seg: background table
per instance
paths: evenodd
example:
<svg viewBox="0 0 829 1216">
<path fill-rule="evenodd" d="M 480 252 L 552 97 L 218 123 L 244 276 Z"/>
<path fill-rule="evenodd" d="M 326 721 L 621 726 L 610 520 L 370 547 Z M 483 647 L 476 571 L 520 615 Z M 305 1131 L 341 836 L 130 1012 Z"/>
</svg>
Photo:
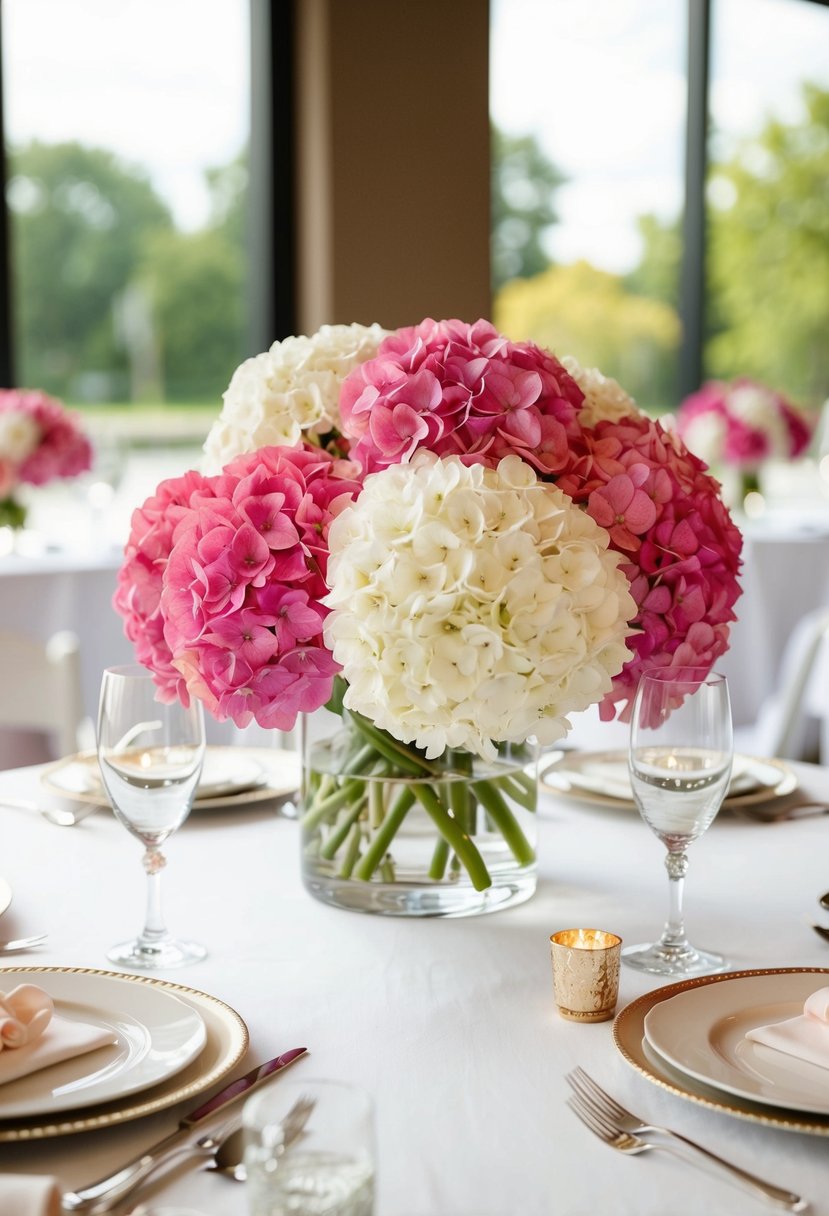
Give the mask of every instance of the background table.
<svg viewBox="0 0 829 1216">
<path fill-rule="evenodd" d="M 712 1112 L 663 1091 L 629 1068 L 613 1045 L 611 1024 L 577 1025 L 560 1019 L 553 1004 L 548 937 L 556 929 L 584 925 L 615 930 L 630 944 L 660 931 L 668 904 L 662 847 L 632 811 L 599 809 L 545 796 L 540 818 L 540 884 L 535 898 L 520 907 L 473 919 L 413 921 L 343 912 L 318 903 L 303 891 L 299 875 L 298 826 L 265 807 L 195 813 L 167 846 L 166 910 L 172 930 L 201 938 L 211 950 L 206 962 L 162 976 L 219 996 L 238 1010 L 251 1028 L 250 1055 L 236 1075 L 288 1048 L 307 1045 L 311 1056 L 295 1066 L 294 1076 L 327 1076 L 361 1083 L 375 1096 L 378 1120 L 378 1216 L 666 1216 L 748 1216 L 773 1210 L 723 1180 L 660 1153 L 630 1159 L 599 1143 L 566 1107 L 565 1072 L 580 1063 L 625 1104 L 812 1198 L 814 1216 L 829 1216 L 829 1140 L 789 1133 Z M 821 913 L 815 897 L 829 887 L 829 816 L 770 826 L 724 814 L 692 849 L 686 896 L 689 933 L 702 945 L 724 951 L 735 969 L 829 965 L 829 948 L 808 926 Z M 2 937 L 48 929 L 47 945 L 17 961 L 107 968 L 106 947 L 137 930 L 143 913 L 144 884 L 139 845 L 106 813 L 97 814 L 74 829 L 60 829 L 29 813 L 2 808 L 2 873 L 14 890 L 14 902 L 2 918 Z M 126 1125 L 28 1146 L 0 1145 L 0 1169 L 56 1174 L 65 1187 L 88 1183 L 173 1128 L 182 1108 Z M 244 1216 L 244 1187 L 195 1167 L 172 1176 L 156 1189 L 157 1202 L 186 1204 L 214 1216 Z M 37 769 L 0 773 L 0 795 L 38 795 Z M 661 983 L 622 967 L 620 1007 Z M 829 769 L 797 766 L 807 795 L 829 799 Z"/>
</svg>

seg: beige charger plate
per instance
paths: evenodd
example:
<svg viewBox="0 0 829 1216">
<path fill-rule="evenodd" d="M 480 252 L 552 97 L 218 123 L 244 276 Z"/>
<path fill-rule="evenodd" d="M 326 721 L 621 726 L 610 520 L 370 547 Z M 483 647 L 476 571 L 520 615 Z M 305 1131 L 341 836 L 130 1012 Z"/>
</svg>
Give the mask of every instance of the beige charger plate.
<svg viewBox="0 0 829 1216">
<path fill-rule="evenodd" d="M 209 745 L 207 750 L 211 756 L 242 759 L 247 758 L 258 763 L 261 770 L 261 779 L 236 790 L 229 789 L 215 796 L 200 797 L 197 790 L 192 809 L 196 811 L 257 803 L 287 796 L 297 791 L 300 783 L 300 767 L 299 756 L 295 751 L 265 748 L 239 748 L 231 746 Z M 82 752 L 62 759 L 48 766 L 41 775 L 41 782 L 51 793 L 78 802 L 108 805 L 109 801 L 100 779 L 96 752 Z M 60 778 L 72 766 L 89 768 L 89 785 L 85 788 L 76 788 Z"/>
<path fill-rule="evenodd" d="M 627 1063 L 653 1083 L 677 1096 L 714 1110 L 746 1120 L 786 1130 L 829 1137 L 829 1115 L 813 1115 L 749 1101 L 700 1082 L 673 1068 L 650 1048 L 645 1037 L 645 1017 L 656 1005 L 681 993 L 710 984 L 724 983 L 737 978 L 773 975 L 813 974 L 824 977 L 829 975 L 829 969 L 815 967 L 750 970 L 705 976 L 672 984 L 641 996 L 618 1013 L 613 1024 L 614 1042 Z"/>
<path fill-rule="evenodd" d="M 0 978 L 21 973 L 62 974 L 105 976 L 156 987 L 170 992 L 192 1006 L 202 1016 L 207 1034 L 205 1045 L 197 1058 L 184 1069 L 160 1084 L 126 1098 L 82 1109 L 62 1117 L 36 1117 L 19 1120 L 0 1120 L 0 1143 L 38 1140 L 111 1126 L 155 1113 L 201 1093 L 223 1078 L 243 1057 L 248 1048 L 249 1036 L 247 1026 L 238 1013 L 219 999 L 203 992 L 174 983 L 145 976 L 86 968 L 20 966 L 0 968 Z"/>
<path fill-rule="evenodd" d="M 548 792 L 566 795 L 567 798 L 618 809 L 635 809 L 636 805 L 632 795 L 628 798 L 602 792 L 598 785 L 600 778 L 596 777 L 597 789 L 578 784 L 580 774 L 585 767 L 606 764 L 616 766 L 626 762 L 627 753 L 619 750 L 592 752 L 583 751 L 565 752 L 545 767 L 540 776 L 541 785 Z M 734 761 L 748 772 L 753 764 L 776 775 L 778 779 L 772 784 L 762 782 L 746 792 L 726 795 L 722 804 L 722 810 L 743 807 L 784 797 L 795 791 L 799 784 L 797 775 L 785 762 L 777 759 L 757 758 L 735 752 Z M 558 780 L 550 781 L 548 777 L 554 774 Z"/>
</svg>

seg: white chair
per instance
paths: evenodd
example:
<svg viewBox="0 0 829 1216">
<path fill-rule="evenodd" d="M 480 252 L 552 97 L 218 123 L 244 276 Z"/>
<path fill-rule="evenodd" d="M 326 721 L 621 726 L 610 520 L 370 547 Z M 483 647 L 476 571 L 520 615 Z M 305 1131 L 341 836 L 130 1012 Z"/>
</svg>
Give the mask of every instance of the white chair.
<svg viewBox="0 0 829 1216">
<path fill-rule="evenodd" d="M 45 643 L 17 633 L 0 630 L 0 727 L 17 732 L 36 732 L 48 736 L 45 754 L 38 758 L 61 757 L 76 752 L 81 745 L 84 723 L 81 683 L 79 642 L 75 634 L 63 631 L 54 634 Z M 9 763 L 22 763 L 12 755 Z"/>
<path fill-rule="evenodd" d="M 794 759 L 821 759 L 817 725 L 824 723 L 824 752 L 829 738 L 829 688 L 824 680 L 816 679 L 816 672 L 825 641 L 829 638 L 829 608 L 825 607 L 804 614 L 792 632 L 781 657 L 779 676 L 775 691 L 760 708 L 756 726 L 735 732 L 735 745 L 739 750 L 760 756 Z M 824 764 L 829 758 L 825 753 L 822 757 Z"/>
</svg>

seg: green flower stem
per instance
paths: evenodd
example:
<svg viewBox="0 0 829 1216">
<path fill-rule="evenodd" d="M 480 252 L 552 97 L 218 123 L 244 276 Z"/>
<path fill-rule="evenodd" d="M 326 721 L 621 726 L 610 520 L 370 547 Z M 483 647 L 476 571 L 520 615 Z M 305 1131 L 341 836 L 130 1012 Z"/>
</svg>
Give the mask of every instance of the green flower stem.
<svg viewBox="0 0 829 1216">
<path fill-rule="evenodd" d="M 537 808 L 537 799 L 535 787 L 528 791 L 522 783 L 517 782 L 513 773 L 499 778 L 493 779 L 491 783 L 506 793 L 508 797 L 517 802 L 530 812 L 535 812 Z"/>
<path fill-rule="evenodd" d="M 364 772 L 377 758 L 375 749 L 369 744 L 365 744 L 358 750 L 344 766 L 342 770 L 342 775 L 347 776 Z"/>
<path fill-rule="evenodd" d="M 490 886 L 492 881 L 482 857 L 474 843 L 453 817 L 449 815 L 438 799 L 434 791 L 426 785 L 415 784 L 414 788 L 415 796 L 432 819 L 441 834 L 445 838 L 464 866 L 476 890 L 483 890 Z M 515 825 L 523 840 L 523 836 Z"/>
<path fill-rule="evenodd" d="M 435 767 L 411 751 L 406 746 L 375 726 L 360 714 L 352 711 L 349 718 L 356 727 L 381 755 L 395 765 L 403 772 L 413 776 L 436 775 Z"/>
<path fill-rule="evenodd" d="M 380 780 L 373 780 L 368 782 L 369 824 L 373 830 L 379 828 L 385 816 L 384 793 L 384 782 Z"/>
<path fill-rule="evenodd" d="M 524 866 L 535 861 L 535 852 L 524 835 L 511 810 L 492 781 L 473 782 L 472 789 L 505 839 L 517 861 Z"/>
<path fill-rule="evenodd" d="M 349 834 L 352 827 L 362 811 L 364 803 L 361 798 L 345 813 L 335 829 L 331 832 L 320 849 L 320 856 L 329 860 L 333 858 Z"/>
<path fill-rule="evenodd" d="M 359 857 L 361 838 L 361 824 L 358 822 L 353 824 L 348 840 L 346 849 L 339 872 L 339 876 L 343 878 L 350 878 L 352 874 L 354 867 Z"/>
<path fill-rule="evenodd" d="M 369 880 L 382 861 L 391 842 L 415 800 L 415 796 L 411 787 L 404 786 L 393 803 L 356 868 L 355 875 L 358 879 Z"/>
<path fill-rule="evenodd" d="M 449 859 L 450 849 L 447 841 L 441 836 L 437 841 L 434 848 L 432 859 L 429 870 L 429 877 L 434 880 L 438 881 L 444 877 L 447 863 Z"/>
<path fill-rule="evenodd" d="M 356 800 L 360 801 L 364 798 L 365 782 L 355 779 L 349 779 L 333 793 L 314 803 L 305 813 L 302 818 L 301 823 L 304 829 L 309 830 L 317 827 L 326 816 L 338 810 L 344 805 Z"/>
<path fill-rule="evenodd" d="M 453 815 L 463 830 L 469 834 L 474 833 L 474 810 L 472 804 L 472 793 L 468 781 L 466 779 L 449 782 L 449 804 Z"/>
</svg>

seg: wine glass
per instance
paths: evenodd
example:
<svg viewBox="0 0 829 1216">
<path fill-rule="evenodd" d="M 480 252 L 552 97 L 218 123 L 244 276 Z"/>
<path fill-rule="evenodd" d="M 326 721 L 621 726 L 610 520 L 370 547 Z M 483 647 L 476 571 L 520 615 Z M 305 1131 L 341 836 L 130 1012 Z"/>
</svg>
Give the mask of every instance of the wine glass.
<svg viewBox="0 0 829 1216">
<path fill-rule="evenodd" d="M 205 958 L 206 948 L 196 943 L 172 938 L 162 916 L 160 876 L 166 862 L 160 847 L 189 815 L 206 751 L 202 705 L 194 699 L 186 709 L 178 701 L 166 705 L 158 700 L 158 691 L 150 671 L 138 665 L 106 668 L 103 676 L 98 717 L 98 758 L 103 781 L 117 819 L 145 845 L 144 867 L 148 880 L 145 927 L 137 938 L 114 946 L 106 955 L 111 961 L 142 969 L 175 967 Z"/>
<path fill-rule="evenodd" d="M 654 943 L 623 948 L 622 959 L 630 966 L 657 975 L 682 977 L 721 971 L 727 965 L 721 956 L 694 948 L 685 936 L 682 901 L 688 846 L 706 830 L 719 810 L 730 779 L 733 753 L 732 724 L 728 686 L 725 677 L 700 668 L 661 668 L 642 674 L 633 705 L 628 766 L 634 797 L 641 816 L 668 849 L 665 863 L 669 879 L 670 902 L 668 919 L 660 939 Z"/>
</svg>

